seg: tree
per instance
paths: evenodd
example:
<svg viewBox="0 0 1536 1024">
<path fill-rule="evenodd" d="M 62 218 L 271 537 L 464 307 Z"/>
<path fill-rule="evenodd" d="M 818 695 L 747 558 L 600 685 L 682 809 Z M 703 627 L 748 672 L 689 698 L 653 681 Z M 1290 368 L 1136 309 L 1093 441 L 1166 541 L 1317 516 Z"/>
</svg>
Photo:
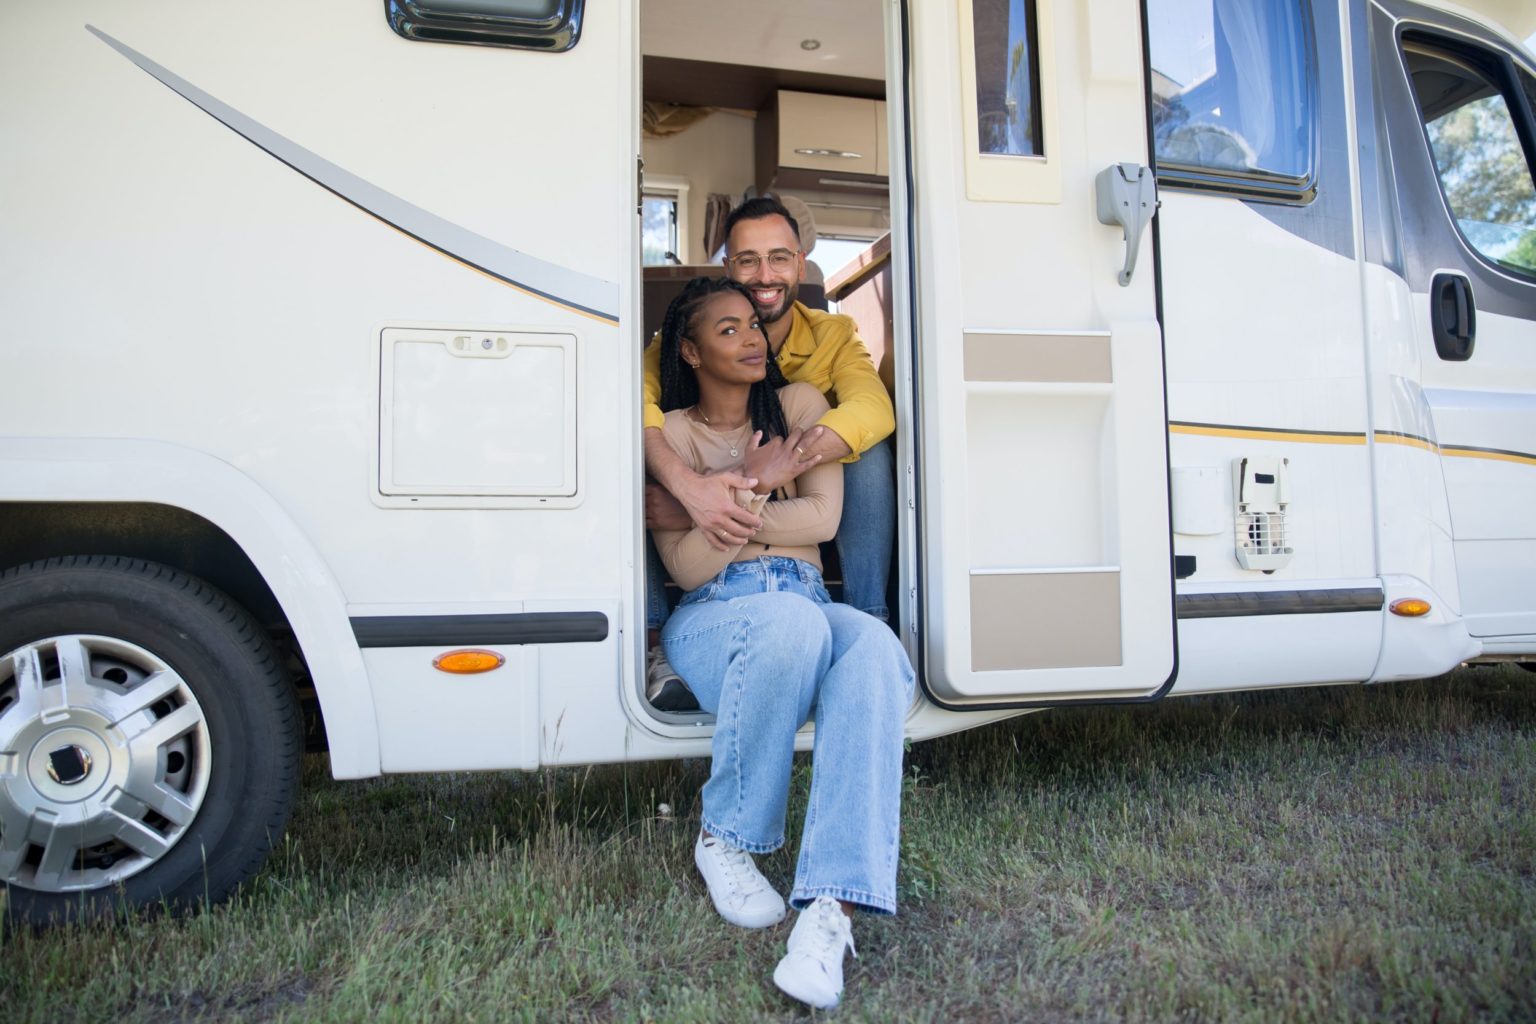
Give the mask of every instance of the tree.
<svg viewBox="0 0 1536 1024">
<path fill-rule="evenodd" d="M 1436 165 L 1450 205 L 1457 220 L 1470 220 L 1525 229 L 1536 229 L 1536 188 L 1502 96 L 1493 95 L 1469 102 L 1431 122 L 1427 126 Z"/>
</svg>

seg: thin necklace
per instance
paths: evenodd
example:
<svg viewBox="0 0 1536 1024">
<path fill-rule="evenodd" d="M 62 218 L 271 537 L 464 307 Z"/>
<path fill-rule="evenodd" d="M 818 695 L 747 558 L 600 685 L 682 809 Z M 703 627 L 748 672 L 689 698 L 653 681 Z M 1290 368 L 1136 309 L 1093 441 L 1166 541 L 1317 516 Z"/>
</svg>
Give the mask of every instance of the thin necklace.
<svg viewBox="0 0 1536 1024">
<path fill-rule="evenodd" d="M 746 431 L 751 425 L 750 416 L 748 421 L 737 429 L 737 433 L 735 438 L 727 441 L 731 458 L 740 457 L 739 449 Z M 703 413 L 696 405 L 692 410 L 697 417 L 717 435 L 724 433 L 715 428 L 707 415 Z"/>
</svg>

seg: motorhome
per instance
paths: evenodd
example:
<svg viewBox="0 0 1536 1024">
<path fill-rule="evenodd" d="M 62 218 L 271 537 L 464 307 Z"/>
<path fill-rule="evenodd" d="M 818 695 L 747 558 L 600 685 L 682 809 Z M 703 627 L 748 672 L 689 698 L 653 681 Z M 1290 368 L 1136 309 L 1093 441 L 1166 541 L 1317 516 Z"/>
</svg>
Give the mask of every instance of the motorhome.
<svg viewBox="0 0 1536 1024">
<path fill-rule="evenodd" d="M 706 756 L 712 721 L 646 703 L 640 351 L 680 279 L 718 271 L 719 217 L 744 197 L 773 191 L 807 213 L 805 301 L 855 315 L 894 399 L 898 528 L 891 613 L 922 681 L 907 729 L 916 741 L 1040 708 L 1240 689 L 1424 678 L 1472 660 L 1536 660 L 1536 62 L 1518 41 L 1536 29 L 1536 8 L 1511 0 L 850 0 L 837 4 L 664 0 L 269 0 L 259 8 L 204 0 L 62 0 L 7 9 L 0 287 L 0 868 L 13 914 L 36 919 L 109 905 L 220 898 L 257 870 L 287 818 L 307 727 L 339 778 Z"/>
</svg>

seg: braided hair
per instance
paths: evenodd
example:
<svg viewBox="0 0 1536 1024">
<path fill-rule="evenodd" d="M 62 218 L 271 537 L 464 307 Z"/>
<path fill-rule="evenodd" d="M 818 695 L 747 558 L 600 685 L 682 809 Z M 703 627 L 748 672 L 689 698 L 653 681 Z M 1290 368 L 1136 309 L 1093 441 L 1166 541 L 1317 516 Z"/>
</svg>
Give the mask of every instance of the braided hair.
<svg viewBox="0 0 1536 1024">
<path fill-rule="evenodd" d="M 706 300 L 717 294 L 734 292 L 751 302 L 750 294 L 744 286 L 728 278 L 697 277 L 689 281 L 679 295 L 669 304 L 661 330 L 660 373 L 661 389 L 660 408 L 664 411 L 689 408 L 698 404 L 700 393 L 696 371 L 682 359 L 681 344 L 694 330 L 694 321 Z M 767 352 L 765 378 L 751 385 L 748 400 L 748 415 L 753 429 L 763 431 L 763 442 L 789 435 L 787 425 L 777 391 L 788 384 L 769 346 Z"/>
</svg>

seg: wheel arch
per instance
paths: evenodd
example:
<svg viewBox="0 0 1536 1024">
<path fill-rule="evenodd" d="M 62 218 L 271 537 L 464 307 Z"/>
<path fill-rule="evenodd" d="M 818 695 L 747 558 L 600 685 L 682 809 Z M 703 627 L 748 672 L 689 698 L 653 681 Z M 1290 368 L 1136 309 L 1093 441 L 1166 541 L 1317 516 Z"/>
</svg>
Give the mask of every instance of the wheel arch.
<svg viewBox="0 0 1536 1024">
<path fill-rule="evenodd" d="M 0 564 L 11 565 L 63 554 L 115 554 L 159 561 L 207 580 L 241 603 L 260 623 L 290 628 L 309 670 L 324 720 L 333 774 L 339 778 L 369 777 L 380 772 L 379 740 L 366 670 L 349 621 L 342 591 L 317 549 L 273 497 L 255 481 L 231 465 L 206 453 L 162 442 L 85 439 L 0 439 Z"/>
</svg>

